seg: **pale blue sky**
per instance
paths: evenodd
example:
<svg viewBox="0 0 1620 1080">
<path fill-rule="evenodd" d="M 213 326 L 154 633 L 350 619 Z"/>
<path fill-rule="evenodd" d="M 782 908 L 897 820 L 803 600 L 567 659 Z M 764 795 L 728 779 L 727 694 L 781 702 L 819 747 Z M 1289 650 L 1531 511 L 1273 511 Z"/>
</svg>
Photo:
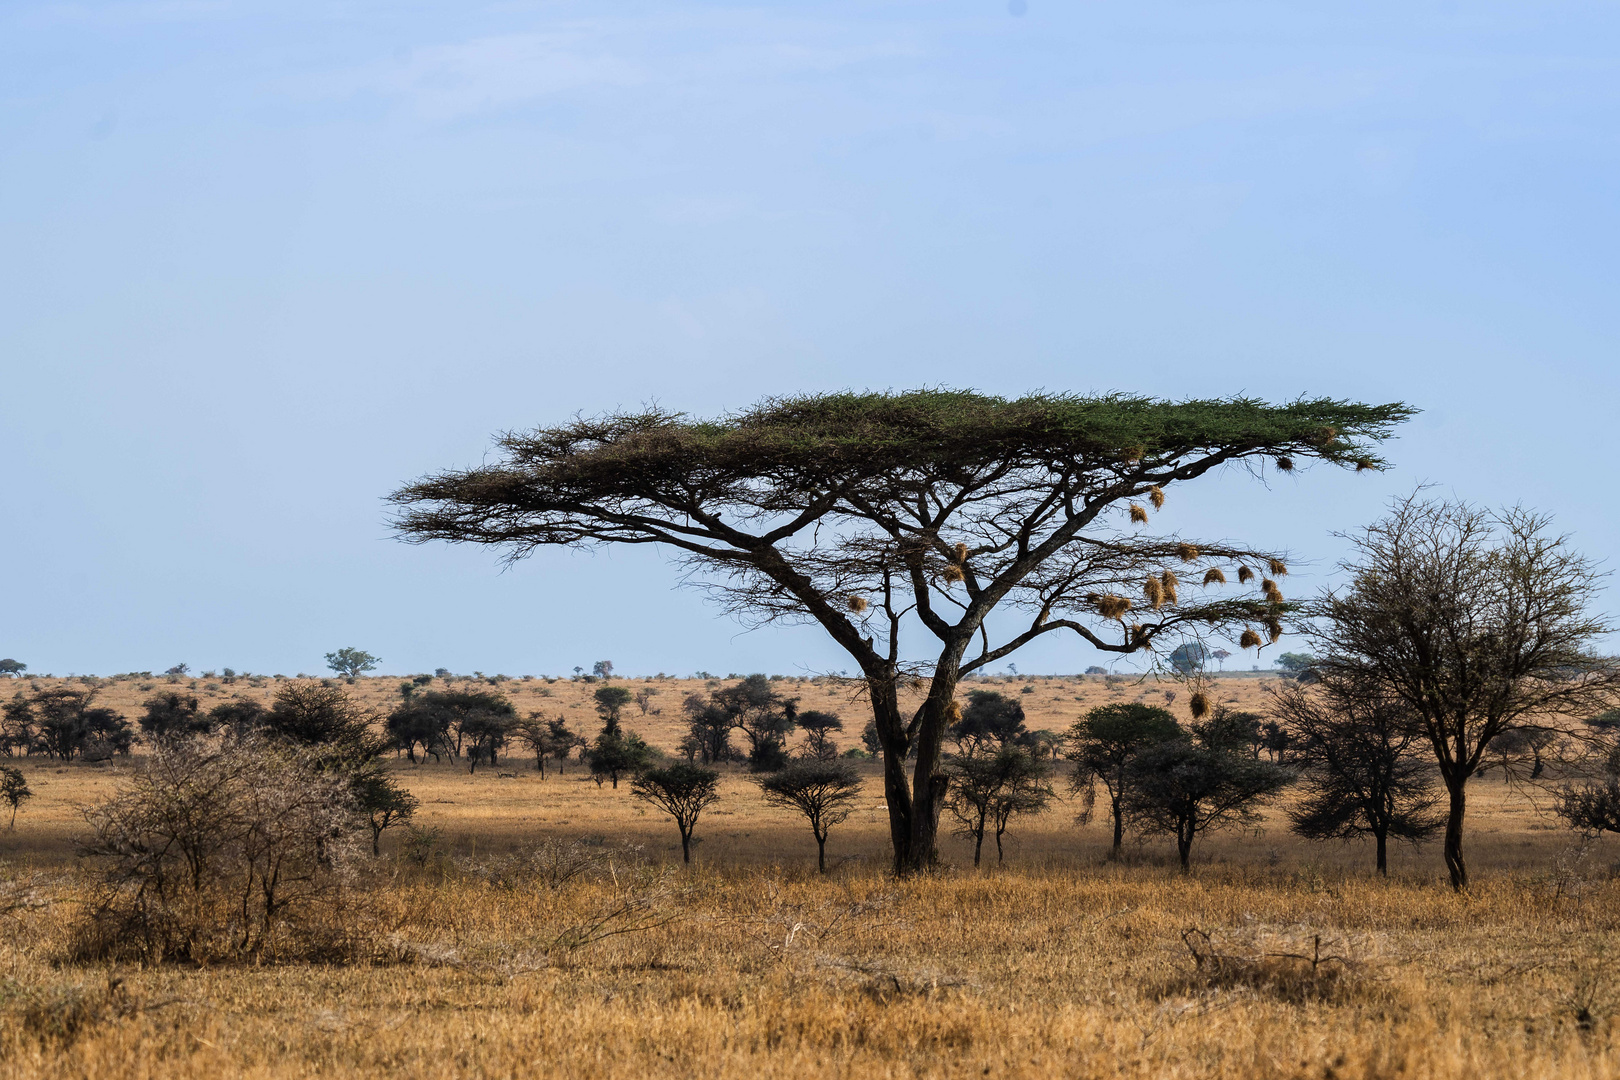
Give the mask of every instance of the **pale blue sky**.
<svg viewBox="0 0 1620 1080">
<path fill-rule="evenodd" d="M 502 574 L 492 553 L 390 541 L 381 496 L 420 472 L 479 461 L 493 432 L 644 401 L 710 414 L 780 392 L 948 384 L 1013 394 L 1032 388 L 1406 400 L 1426 410 L 1389 452 L 1399 468 L 1376 478 L 1314 472 L 1261 486 L 1235 476 L 1173 494 L 1164 527 L 1292 549 L 1295 594 L 1322 584 L 1343 547 L 1328 534 L 1363 524 L 1419 479 L 1480 502 L 1521 501 L 1553 512 L 1585 551 L 1612 564 L 1620 539 L 1611 462 L 1619 315 L 1620 9 L 1611 4 L 954 2 L 727 4 L 164 2 L 10 3 L 0 6 L 0 565 L 0 653 L 55 673 L 228 666 L 268 672 L 317 671 L 324 652 L 349 643 L 383 655 L 388 671 L 560 672 L 607 656 L 626 672 L 803 671 L 848 666 L 813 630 L 739 632 L 650 553 L 542 556 Z M 1098 658 L 1066 643 L 1030 652 L 1021 669 L 1075 671 Z"/>
</svg>

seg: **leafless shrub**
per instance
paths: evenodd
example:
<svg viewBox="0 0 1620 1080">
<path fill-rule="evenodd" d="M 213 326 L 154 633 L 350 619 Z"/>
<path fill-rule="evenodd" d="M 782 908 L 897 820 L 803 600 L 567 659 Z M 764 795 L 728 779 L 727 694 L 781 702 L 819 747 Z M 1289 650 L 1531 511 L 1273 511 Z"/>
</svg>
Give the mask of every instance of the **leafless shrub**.
<svg viewBox="0 0 1620 1080">
<path fill-rule="evenodd" d="M 678 903 L 682 892 L 676 888 L 673 867 L 656 868 L 645 864 L 621 870 L 610 866 L 612 888 L 608 896 L 581 918 L 560 929 L 549 943 L 548 952 L 553 955 L 571 952 L 612 937 L 650 931 L 678 921 L 685 916 Z"/>
<path fill-rule="evenodd" d="M 83 958 L 210 961 L 344 958 L 361 946 L 353 880 L 363 825 L 343 777 L 322 771 L 309 754 L 246 738 L 212 746 L 196 741 L 160 744 L 147 766 L 110 798 L 83 811 L 94 835 L 81 847 L 98 871 L 92 897 L 77 932 L 76 955 Z"/>
<path fill-rule="evenodd" d="M 43 1043 L 59 1046 L 70 1044 L 82 1036 L 107 1024 L 176 1003 L 178 999 L 168 998 L 150 1002 L 137 999 L 128 993 L 123 979 L 110 976 L 104 984 L 89 986 L 81 984 L 52 987 L 27 987 L 9 982 L 0 983 L 0 1010 L 15 1017 L 17 1027 Z"/>
<path fill-rule="evenodd" d="M 1194 973 L 1165 991 L 1247 989 L 1296 1004 L 1312 1001 L 1340 1000 L 1363 988 L 1362 967 L 1346 955 L 1324 951 L 1321 935 L 1313 935 L 1308 952 L 1280 951 L 1260 952 L 1230 951 L 1230 946 L 1218 947 L 1212 936 L 1202 929 L 1189 928 L 1180 935 L 1194 961 Z"/>
</svg>

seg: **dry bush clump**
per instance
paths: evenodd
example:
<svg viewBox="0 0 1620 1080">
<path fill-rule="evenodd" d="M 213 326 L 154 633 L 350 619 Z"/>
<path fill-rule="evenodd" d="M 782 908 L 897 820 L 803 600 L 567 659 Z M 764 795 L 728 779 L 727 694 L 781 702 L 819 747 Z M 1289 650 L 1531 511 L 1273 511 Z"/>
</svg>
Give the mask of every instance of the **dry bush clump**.
<svg viewBox="0 0 1620 1080">
<path fill-rule="evenodd" d="M 1309 943 L 1297 947 L 1302 951 L 1240 951 L 1227 944 L 1218 945 L 1212 935 L 1200 928 L 1188 928 L 1180 936 L 1191 955 L 1195 969 L 1189 977 L 1164 986 L 1161 993 L 1243 989 L 1252 990 L 1295 1005 L 1311 1001 L 1346 1001 L 1365 992 L 1371 984 L 1365 966 L 1338 952 L 1324 951 L 1322 935 L 1313 934 Z"/>
<path fill-rule="evenodd" d="M 364 951 L 370 939 L 362 890 L 356 888 L 362 822 L 343 777 L 322 770 L 310 754 L 253 739 L 229 739 L 217 745 L 194 740 L 161 743 L 145 766 L 113 796 L 84 810 L 92 834 L 81 847 L 95 874 L 73 952 L 75 959 L 214 962 L 233 960 L 346 960 Z"/>
</svg>

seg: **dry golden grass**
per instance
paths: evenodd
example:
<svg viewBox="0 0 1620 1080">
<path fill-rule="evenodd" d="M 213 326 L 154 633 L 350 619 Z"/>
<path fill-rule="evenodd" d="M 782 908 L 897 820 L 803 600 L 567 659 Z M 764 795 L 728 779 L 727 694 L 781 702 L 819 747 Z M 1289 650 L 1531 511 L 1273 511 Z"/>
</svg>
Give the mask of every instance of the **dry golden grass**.
<svg viewBox="0 0 1620 1080">
<path fill-rule="evenodd" d="M 1469 835 L 1478 885 L 1470 897 L 1451 895 L 1433 849 L 1393 851 L 1394 878 L 1376 881 L 1366 849 L 1301 845 L 1272 813 L 1260 831 L 1201 840 L 1192 877 L 1177 875 L 1164 844 L 1132 848 L 1124 866 L 1104 862 L 1104 825 L 1076 826 L 1072 803 L 1016 828 L 1007 866 L 974 872 L 960 840 L 943 849 L 954 870 L 900 883 L 884 874 L 886 825 L 874 772 L 862 810 L 833 834 L 828 854 L 844 861 L 825 879 L 813 874 L 814 842 L 798 820 L 764 805 L 743 775 L 727 775 L 721 804 L 700 822 L 696 865 L 681 869 L 674 826 L 577 770 L 542 781 L 519 759 L 470 776 L 449 764 L 398 768 L 450 855 L 421 867 L 389 855 L 377 866 L 376 962 L 346 966 L 141 968 L 63 963 L 79 880 L 71 853 L 76 805 L 102 795 L 128 767 L 22 765 L 38 795 L 0 842 L 14 879 L 37 875 L 42 906 L 5 915 L 0 940 L 0 1074 L 7 1077 L 584 1076 L 628 1077 L 995 1076 L 1018 1077 L 1613 1077 L 1620 1068 L 1610 1017 L 1620 1006 L 1620 884 L 1610 878 L 1613 840 L 1576 853 L 1571 839 L 1498 781 L 1477 783 Z M 529 843 L 556 837 L 639 842 L 650 865 L 639 871 L 617 856 L 614 874 L 557 888 L 489 869 Z M 572 949 L 555 945 L 559 935 L 605 909 L 623 889 L 650 896 L 660 927 Z M 1118 698 L 1098 684 L 1035 680 L 1026 701 L 1034 727 L 1064 728 L 1085 707 Z M 519 707 L 569 715 L 590 731 L 582 684 L 516 684 Z M 680 697 L 694 684 L 660 683 L 663 717 L 630 715 L 630 726 L 668 747 Z M 1222 679 L 1212 695 L 1254 704 L 1255 679 Z M 1196 927 L 1222 959 L 1197 966 L 1182 934 Z M 380 703 L 398 680 L 362 680 L 355 689 Z M 819 708 L 837 701 L 805 685 L 805 704 Z"/>
</svg>

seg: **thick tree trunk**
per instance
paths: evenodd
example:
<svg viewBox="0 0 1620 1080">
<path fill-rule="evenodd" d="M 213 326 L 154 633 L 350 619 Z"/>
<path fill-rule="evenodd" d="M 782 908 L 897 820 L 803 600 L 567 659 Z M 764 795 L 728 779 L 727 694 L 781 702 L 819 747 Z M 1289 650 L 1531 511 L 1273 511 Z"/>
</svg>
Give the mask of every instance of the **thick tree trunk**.
<svg viewBox="0 0 1620 1080">
<path fill-rule="evenodd" d="M 1384 831 L 1380 831 L 1375 834 L 1376 842 L 1376 869 L 1380 876 L 1388 877 L 1387 862 L 1387 836 Z"/>
<path fill-rule="evenodd" d="M 1462 851 L 1462 842 L 1466 803 L 1465 787 L 1466 777 L 1447 777 L 1446 781 L 1449 797 L 1449 806 L 1443 846 L 1444 859 L 1453 889 L 1458 892 L 1466 891 L 1468 884 L 1468 874 Z"/>
<path fill-rule="evenodd" d="M 824 835 L 817 835 L 818 849 L 818 871 L 823 874 L 826 874 L 825 853 L 825 845 L 826 839 Z"/>
<path fill-rule="evenodd" d="M 975 839 L 974 862 L 975 869 L 979 867 L 981 863 L 982 844 L 984 836 L 982 825 L 976 835 Z"/>
<path fill-rule="evenodd" d="M 1178 836 L 1177 843 L 1181 873 L 1190 873 L 1190 851 L 1192 844 L 1192 837 L 1189 835 L 1184 837 Z"/>
<path fill-rule="evenodd" d="M 690 864 L 690 833 L 682 829 L 681 836 L 683 859 L 683 863 Z"/>
</svg>

